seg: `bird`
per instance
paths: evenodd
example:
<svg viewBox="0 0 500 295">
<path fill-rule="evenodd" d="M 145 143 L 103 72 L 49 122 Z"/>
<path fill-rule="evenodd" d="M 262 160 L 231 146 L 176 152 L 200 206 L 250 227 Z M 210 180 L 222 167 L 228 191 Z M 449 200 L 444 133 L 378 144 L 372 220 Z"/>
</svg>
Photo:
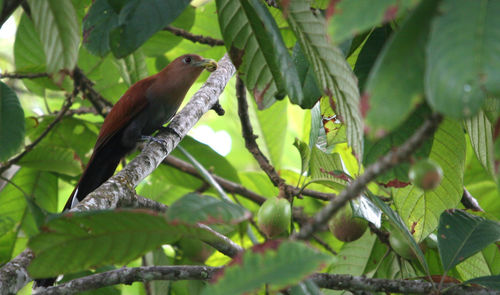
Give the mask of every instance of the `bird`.
<svg viewBox="0 0 500 295">
<path fill-rule="evenodd" d="M 166 67 L 156 74 L 138 81 L 129 88 L 112 108 L 105 118 L 89 161 L 76 186 L 65 204 L 63 211 L 70 210 L 113 175 L 115 170 L 122 158 L 135 149 L 138 142 L 145 140 L 155 140 L 151 136 L 154 132 L 162 128 L 175 114 L 182 103 L 187 92 L 205 68 L 209 73 L 217 70 L 217 62 L 211 59 L 207 59 L 195 54 L 185 54 L 171 61 Z M 48 287 L 54 284 L 56 278 L 36 279 L 35 287 Z"/>
<path fill-rule="evenodd" d="M 212 72 L 216 70 L 218 64 L 213 60 L 204 58 L 195 54 L 186 54 L 175 59 L 157 74 L 143 79 L 132 85 L 112 108 L 105 118 L 89 161 L 78 183 L 75 187 L 63 210 L 69 210 L 78 204 L 90 193 L 111 177 L 122 158 L 135 149 L 137 143 L 143 140 L 154 140 L 151 135 L 169 121 L 175 114 L 182 103 L 187 92 L 204 69 Z"/>
</svg>

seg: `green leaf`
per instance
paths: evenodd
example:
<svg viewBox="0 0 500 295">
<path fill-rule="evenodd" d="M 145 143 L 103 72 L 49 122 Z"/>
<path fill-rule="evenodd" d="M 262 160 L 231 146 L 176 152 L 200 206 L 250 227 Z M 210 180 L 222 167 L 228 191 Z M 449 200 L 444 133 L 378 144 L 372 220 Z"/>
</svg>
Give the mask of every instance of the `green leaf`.
<svg viewBox="0 0 500 295">
<path fill-rule="evenodd" d="M 71 1 L 63 0 L 49 0 L 43 1 L 29 0 L 32 16 L 46 55 L 47 69 L 48 73 L 55 73 L 62 69 L 72 70 L 77 62 L 80 31 L 77 20 L 76 13 Z"/>
<path fill-rule="evenodd" d="M 319 86 L 327 96 L 332 96 L 336 99 L 338 106 L 337 112 L 342 118 L 343 123 L 347 125 L 347 140 L 357 158 L 360 160 L 363 158 L 363 127 L 362 120 L 359 108 L 359 92 L 356 78 L 340 50 L 328 43 L 325 28 L 325 20 L 320 16 L 316 16 L 311 12 L 309 2 L 300 0 L 291 0 L 287 8 L 287 19 L 290 26 L 294 32 L 303 51 L 307 57 L 315 72 L 317 81 Z"/>
<path fill-rule="evenodd" d="M 250 218 L 250 213 L 244 208 L 231 202 L 224 200 L 219 200 L 210 196 L 204 195 L 200 195 L 195 193 L 191 193 L 184 196 L 172 204 L 167 211 L 167 220 L 174 223 L 179 222 L 184 224 L 193 225 L 197 223 L 210 224 L 236 224 Z"/>
<path fill-rule="evenodd" d="M 475 116 L 465 120 L 465 125 L 473 148 L 476 156 L 486 171 L 495 179 L 496 177 L 494 166 L 494 150 L 493 131 L 492 126 L 490 122 L 483 111 L 481 109 Z"/>
<path fill-rule="evenodd" d="M 373 30 L 362 47 L 360 51 L 354 67 L 354 72 L 358 80 L 358 84 L 361 91 L 364 92 L 366 88 L 366 81 L 371 70 L 383 48 L 392 33 L 392 28 L 388 25 Z"/>
<path fill-rule="evenodd" d="M 265 110 L 256 112 L 256 116 L 257 120 L 253 122 L 253 126 L 257 131 L 255 132 L 261 135 L 257 138 L 257 142 L 260 148 L 267 152 L 269 156 L 272 165 L 277 169 L 282 169 L 282 159 L 284 155 L 285 139 L 287 135 L 288 115 L 288 103 L 285 101 L 278 101 L 272 106 Z"/>
<path fill-rule="evenodd" d="M 484 286 L 484 287 L 496 290 L 500 290 L 500 275 L 497 275 L 493 276 L 485 276 L 472 279 L 465 282 L 464 283 L 474 284 L 478 284 Z"/>
<path fill-rule="evenodd" d="M 408 227 L 415 230 L 414 236 L 417 241 L 421 241 L 428 235 L 435 230 L 438 223 L 439 217 L 443 211 L 449 208 L 454 208 L 460 200 L 463 192 L 463 179 L 465 155 L 465 140 L 462 125 L 454 120 L 449 119 L 445 119 L 441 124 L 435 133 L 429 158 L 440 166 L 443 171 L 443 178 L 440 185 L 436 189 L 425 192 L 418 188 L 412 185 L 402 188 L 396 190 L 393 196 L 397 210 Z"/>
<path fill-rule="evenodd" d="M 69 273 L 93 267 L 112 263 L 123 264 L 163 244 L 176 240 L 179 236 L 174 227 L 169 226 L 165 218 L 154 212 L 143 210 L 79 212 L 65 214 L 51 220 L 42 228 L 42 232 L 29 241 L 29 247 L 36 253 L 36 257 L 27 269 L 33 277 L 42 277 L 55 276 L 61 273 Z"/>
<path fill-rule="evenodd" d="M 431 0 L 424 0 L 413 12 L 402 25 L 401 29 L 394 34 L 381 53 L 372 69 L 368 78 L 363 99 L 363 109 L 367 111 L 365 119 L 372 136 L 392 130 L 406 119 L 414 107 L 424 99 L 424 88 L 423 81 L 425 65 L 424 59 L 426 42 L 428 37 L 431 19 L 435 12 L 439 1 Z"/>
<path fill-rule="evenodd" d="M 264 4 L 257 0 L 217 0 L 218 18 L 225 45 L 233 63 L 239 71 L 241 77 L 252 94 L 260 109 L 266 108 L 273 104 L 276 99 L 281 99 L 288 94 L 292 102 L 302 105 L 303 101 L 303 94 L 297 71 L 288 52 L 276 23 Z"/>
<path fill-rule="evenodd" d="M 323 294 L 320 290 L 318 286 L 311 280 L 310 279 L 306 279 L 306 280 L 291 288 L 289 294 L 292 295 L 321 295 Z"/>
<path fill-rule="evenodd" d="M 500 239 L 500 224 L 496 222 L 480 217 L 469 214 L 461 210 L 451 210 L 442 212 L 439 222 L 438 233 L 438 247 L 444 269 L 447 271 L 462 261 L 481 250 L 488 245 Z"/>
<path fill-rule="evenodd" d="M 37 169 L 41 171 L 47 171 L 65 174 L 71 176 L 78 176 L 82 171 L 82 167 L 80 162 L 75 160 L 77 156 L 73 150 L 56 146 L 40 145 L 31 151 L 18 162 L 20 166 Z"/>
<path fill-rule="evenodd" d="M 22 223 L 25 223 L 24 231 L 29 235 L 36 231 L 36 225 L 29 212 L 26 203 L 25 194 L 34 198 L 34 201 L 44 209 L 53 212 L 57 210 L 57 177 L 49 173 L 26 168 L 21 168 L 10 181 L 17 186 L 8 183 L 0 192 L 0 217 L 0 229 L 0 265 L 10 260 L 15 245 L 18 232 L 21 227 Z M 26 223 L 29 223 L 29 233 L 27 230 Z M 23 189 L 23 191 L 19 190 L 19 187 Z"/>
<path fill-rule="evenodd" d="M 405 13 L 407 9 L 411 8 L 419 2 L 418 0 L 379 0 L 376 5 L 369 1 L 359 1 L 343 0 L 335 4 L 328 28 L 332 40 L 336 45 L 347 39 L 363 32 L 383 23 L 387 22 L 399 17 Z"/>
<path fill-rule="evenodd" d="M 419 262 L 423 267 L 427 275 L 429 275 L 429 268 L 425 260 L 425 257 L 416 240 L 413 235 L 409 232 L 408 228 L 405 224 L 402 217 L 378 197 L 370 193 L 369 192 L 369 197 L 388 218 L 393 230 L 398 232 L 399 236 L 403 237 L 408 245 L 409 245 L 416 256 Z"/>
<path fill-rule="evenodd" d="M 84 33 L 84 42 L 87 48 L 93 53 L 100 56 L 104 56 L 111 50 L 116 58 L 122 58 L 132 53 L 157 32 L 175 20 L 184 10 L 190 2 L 186 0 L 179 1 L 143 0 L 131 0 L 119 2 L 107 0 L 97 0 L 92 5 L 83 23 Z"/>
<path fill-rule="evenodd" d="M 138 49 L 131 54 L 121 59 L 116 60 L 115 63 L 118 67 L 120 69 L 120 73 L 126 84 L 129 86 L 133 85 L 136 82 L 145 78 L 149 75 L 148 72 L 144 54 L 143 54 L 142 50 Z"/>
<path fill-rule="evenodd" d="M 302 88 L 303 94 L 303 100 L 301 104 L 299 104 L 302 108 L 309 109 L 313 107 L 322 95 L 322 93 L 318 86 L 313 70 L 313 68 L 309 63 L 306 56 L 301 49 L 300 44 L 297 42 L 293 48 L 293 52 L 292 57 L 299 76 L 300 84 Z M 297 104 L 297 102 L 293 101 L 291 102 Z"/>
<path fill-rule="evenodd" d="M 493 275 L 489 269 L 488 265 L 482 252 L 478 252 L 457 265 L 456 269 L 462 279 L 462 280 L 466 280 L 482 276 L 486 276 Z"/>
<path fill-rule="evenodd" d="M 329 262 L 330 258 L 325 254 L 320 253 L 300 242 L 284 241 L 280 243 L 279 241 L 270 241 L 264 244 L 258 245 L 249 250 L 245 251 L 238 262 L 226 267 L 222 276 L 213 284 L 208 286 L 203 290 L 202 295 L 223 294 L 242 294 L 251 292 L 261 287 L 265 284 L 269 284 L 269 290 L 278 290 L 289 285 L 296 283 L 319 268 L 323 264 Z"/>
<path fill-rule="evenodd" d="M 348 274 L 356 276 L 365 274 L 367 266 L 370 262 L 370 257 L 372 256 L 372 252 L 377 239 L 375 235 L 371 234 L 370 231 L 366 231 L 360 239 L 349 243 L 345 243 L 342 247 L 331 266 L 329 273 L 338 274 Z"/>
<path fill-rule="evenodd" d="M 301 168 L 300 175 L 303 175 L 304 172 L 308 171 L 311 154 L 311 151 L 309 147 L 306 143 L 302 141 L 297 138 L 295 138 L 295 140 L 293 144 L 297 149 L 300 155 L 301 159 Z"/>
<path fill-rule="evenodd" d="M 314 146 L 311 152 L 311 157 L 309 167 L 309 174 L 312 182 L 320 182 L 331 187 L 337 191 L 341 191 L 347 185 L 346 176 L 343 169 L 342 160 L 338 153 L 329 154 L 324 152 L 320 150 Z"/>
<path fill-rule="evenodd" d="M 326 136 L 327 149 L 332 148 L 336 145 L 340 143 L 344 143 L 347 141 L 346 134 L 346 125 L 341 119 L 341 117 L 336 110 L 336 102 L 333 98 L 329 97 L 323 97 L 320 99 L 321 119 L 322 128 Z"/>
<path fill-rule="evenodd" d="M 375 141 L 365 138 L 365 156 L 362 163 L 366 166 L 374 163 L 382 156 L 386 154 L 393 149 L 401 145 L 417 130 L 428 115 L 430 115 L 430 110 L 427 105 L 422 105 L 414 111 L 410 117 L 398 128 L 385 136 Z M 409 163 L 401 163 L 377 177 L 377 181 L 386 185 L 398 187 L 398 184 L 403 186 L 409 182 L 408 173 L 410 165 Z M 432 144 L 432 139 L 427 139 L 422 145 L 413 155 L 416 158 L 427 158 L 430 152 Z"/>
<path fill-rule="evenodd" d="M 0 83 L 0 142 L 2 143 L 0 147 L 0 162 L 6 160 L 17 152 L 24 140 L 25 130 L 25 125 L 24 112 L 17 96 L 14 91 L 1 81 Z"/>
<path fill-rule="evenodd" d="M 497 49 L 500 45 L 500 20 L 497 15 L 500 10 L 500 1 L 443 0 L 439 7 L 440 15 L 434 19 L 432 26 L 426 54 L 427 58 L 425 78 L 425 85 L 426 97 L 433 109 L 456 118 L 469 117 L 476 114 L 489 94 L 500 95 L 500 60 Z"/>
</svg>

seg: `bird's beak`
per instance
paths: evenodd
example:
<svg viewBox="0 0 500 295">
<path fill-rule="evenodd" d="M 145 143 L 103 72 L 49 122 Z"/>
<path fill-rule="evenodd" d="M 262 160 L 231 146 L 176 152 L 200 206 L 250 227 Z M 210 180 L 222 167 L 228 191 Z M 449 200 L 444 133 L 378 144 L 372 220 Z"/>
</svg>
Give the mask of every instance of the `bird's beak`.
<svg viewBox="0 0 500 295">
<path fill-rule="evenodd" d="M 204 59 L 200 61 L 195 63 L 195 66 L 198 66 L 202 67 L 208 71 L 211 72 L 215 71 L 217 69 L 218 65 L 216 61 L 212 59 Z"/>
</svg>

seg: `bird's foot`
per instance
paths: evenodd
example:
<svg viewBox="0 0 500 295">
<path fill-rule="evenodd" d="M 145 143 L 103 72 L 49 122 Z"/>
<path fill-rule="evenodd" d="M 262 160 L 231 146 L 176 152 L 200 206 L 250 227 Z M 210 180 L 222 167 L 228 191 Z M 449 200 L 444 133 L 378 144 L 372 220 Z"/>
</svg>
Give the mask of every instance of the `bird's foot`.
<svg viewBox="0 0 500 295">
<path fill-rule="evenodd" d="M 144 135 L 140 137 L 140 141 L 144 141 L 149 143 L 150 141 L 155 142 L 161 145 L 166 145 L 168 144 L 166 140 L 157 138 L 152 136 L 146 136 Z"/>
<path fill-rule="evenodd" d="M 158 130 L 161 132 L 167 132 L 175 134 L 175 135 L 181 139 L 182 139 L 182 136 L 174 129 L 168 126 L 163 126 Z"/>
</svg>

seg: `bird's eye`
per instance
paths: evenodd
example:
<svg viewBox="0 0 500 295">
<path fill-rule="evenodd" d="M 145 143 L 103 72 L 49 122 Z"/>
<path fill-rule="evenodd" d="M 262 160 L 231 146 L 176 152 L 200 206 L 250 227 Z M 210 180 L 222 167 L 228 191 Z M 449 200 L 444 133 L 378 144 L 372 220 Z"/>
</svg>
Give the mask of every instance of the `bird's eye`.
<svg viewBox="0 0 500 295">
<path fill-rule="evenodd" d="M 192 60 L 191 57 L 185 57 L 184 59 L 184 63 L 188 64 L 191 63 Z"/>
</svg>

